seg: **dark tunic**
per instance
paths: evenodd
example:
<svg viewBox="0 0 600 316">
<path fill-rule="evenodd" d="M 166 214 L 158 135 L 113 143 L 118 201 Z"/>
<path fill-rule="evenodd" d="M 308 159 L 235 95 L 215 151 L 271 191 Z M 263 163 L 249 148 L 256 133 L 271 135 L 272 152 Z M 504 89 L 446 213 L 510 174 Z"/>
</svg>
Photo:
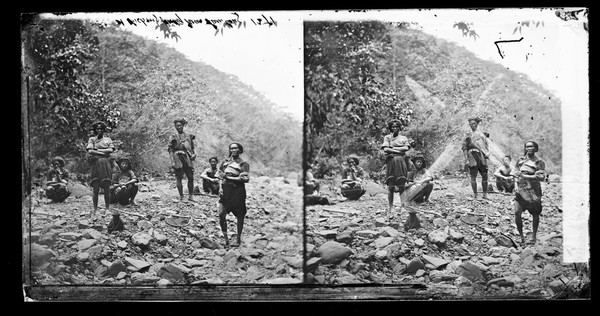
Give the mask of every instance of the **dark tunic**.
<svg viewBox="0 0 600 316">
<path fill-rule="evenodd" d="M 342 169 L 342 179 L 347 181 L 342 182 L 341 191 L 341 195 L 351 200 L 356 200 L 360 198 L 367 190 L 363 189 L 360 181 L 354 181 L 354 179 L 358 178 L 362 179 L 364 176 L 364 170 L 360 167 L 356 167 L 356 172 L 349 167 Z"/>
<path fill-rule="evenodd" d="M 222 192 L 218 201 L 224 206 L 226 213 L 232 213 L 237 217 L 244 217 L 247 211 L 245 202 L 246 196 L 245 183 L 237 181 L 224 180 L 222 186 Z M 227 174 L 234 176 L 240 175 L 244 177 L 248 177 L 249 169 L 250 169 L 249 164 L 240 158 L 235 162 L 231 157 L 222 162 L 219 169 Z"/>
<path fill-rule="evenodd" d="M 47 180 L 45 193 L 47 198 L 51 199 L 54 202 L 63 202 L 71 193 L 67 185 L 66 178 L 68 178 L 68 173 L 65 169 L 61 168 L 56 169 L 52 168 L 47 172 Z"/>
<path fill-rule="evenodd" d="M 175 133 L 171 135 L 169 140 L 168 151 L 174 154 L 175 169 L 194 169 L 193 162 L 190 158 L 194 152 L 194 143 L 195 135 L 186 133 L 178 134 L 180 133 Z"/>
</svg>

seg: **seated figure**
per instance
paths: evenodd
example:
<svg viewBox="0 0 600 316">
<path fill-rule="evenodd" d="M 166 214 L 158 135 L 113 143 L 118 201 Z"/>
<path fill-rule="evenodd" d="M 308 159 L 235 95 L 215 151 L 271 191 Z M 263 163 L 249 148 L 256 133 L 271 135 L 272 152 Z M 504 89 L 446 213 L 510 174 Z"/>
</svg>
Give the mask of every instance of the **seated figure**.
<svg viewBox="0 0 600 316">
<path fill-rule="evenodd" d="M 405 193 L 408 197 L 409 202 L 421 203 L 429 201 L 429 197 L 433 189 L 433 182 L 432 184 L 433 177 L 426 167 L 426 161 L 424 157 L 420 154 L 415 156 L 412 160 L 416 170 L 409 172 L 409 181 Z"/>
<path fill-rule="evenodd" d="M 348 167 L 342 168 L 342 177 L 341 194 L 350 200 L 357 200 L 367 191 L 363 188 L 362 183 L 364 175 L 364 170 L 358 166 L 360 160 L 354 155 L 350 155 L 347 160 Z"/>
<path fill-rule="evenodd" d="M 68 173 L 66 169 L 64 169 L 65 162 L 63 158 L 57 155 L 51 162 L 52 166 L 46 175 L 46 186 L 45 193 L 46 197 L 57 203 L 63 202 L 71 193 L 67 185 L 68 182 L 67 179 L 69 177 Z"/>
<path fill-rule="evenodd" d="M 122 205 L 136 205 L 134 199 L 138 192 L 138 180 L 131 168 L 131 162 L 129 158 L 120 158 L 117 162 L 120 169 L 113 176 L 113 183 L 110 188 L 110 203 L 118 203 Z"/>
</svg>

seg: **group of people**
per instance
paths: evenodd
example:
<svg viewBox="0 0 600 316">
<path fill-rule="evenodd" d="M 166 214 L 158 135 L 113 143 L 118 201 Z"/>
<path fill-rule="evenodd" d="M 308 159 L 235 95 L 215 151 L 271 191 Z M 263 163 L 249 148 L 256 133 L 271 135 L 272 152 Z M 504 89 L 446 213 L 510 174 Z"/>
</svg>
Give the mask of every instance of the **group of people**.
<svg viewBox="0 0 600 316">
<path fill-rule="evenodd" d="M 523 228 L 522 214 L 526 209 L 532 216 L 532 236 L 531 243 L 535 243 L 539 224 L 539 220 L 542 209 L 541 196 L 542 198 L 541 182 L 546 178 L 545 161 L 535 154 L 540 150 L 537 142 L 529 140 L 524 143 L 524 152 L 517 162 L 514 169 L 511 165 L 511 155 L 503 156 L 503 161 L 494 174 L 498 191 L 514 194 L 514 202 L 515 221 L 522 243 L 525 243 Z M 487 199 L 488 188 L 488 161 L 490 153 L 489 148 L 488 136 L 478 130 L 478 126 L 481 121 L 477 116 L 468 119 L 470 129 L 463 141 L 462 148 L 469 171 L 474 198 L 478 197 L 476 178 L 478 174 L 481 175 L 483 199 Z"/>
<path fill-rule="evenodd" d="M 203 181 L 203 192 L 219 195 L 219 223 L 225 239 L 226 248 L 230 246 L 227 231 L 226 214 L 233 213 L 237 220 L 237 245 L 241 245 L 241 237 L 243 229 L 245 216 L 247 212 L 245 183 L 250 181 L 249 175 L 250 167 L 247 161 L 241 158 L 245 148 L 239 143 L 235 142 L 228 145 L 229 156 L 218 166 L 218 157 L 211 157 L 209 161 L 210 167 L 205 169 L 200 176 Z M 184 173 L 187 178 L 187 184 L 189 200 L 193 202 L 194 186 L 194 161 L 196 157 L 194 141 L 195 135 L 184 132 L 184 126 L 188 124 L 184 118 L 173 121 L 177 132 L 171 135 L 168 146 L 168 150 L 171 160 L 171 166 L 174 170 L 176 178 L 176 184 L 180 199 L 184 198 L 182 181 Z"/>
<path fill-rule="evenodd" d="M 401 207 L 406 203 L 428 203 L 433 187 L 433 177 L 426 166 L 426 159 L 420 154 L 410 158 L 405 154 L 412 148 L 409 139 L 400 133 L 403 125 L 397 119 L 388 123 L 389 134 L 384 136 L 381 149 L 385 156 L 385 177 L 384 182 L 388 189 L 388 215 L 393 216 L 394 194 L 399 193 Z M 103 188 L 106 210 L 113 203 L 134 205 L 138 189 L 138 180 L 132 169 L 131 160 L 125 157 L 116 160 L 116 168 L 110 158 L 115 149 L 112 140 L 105 134 L 106 123 L 97 122 L 92 125 L 95 136 L 90 137 L 86 148 L 91 166 L 90 183 L 92 187 L 93 211 L 97 211 L 99 190 Z M 244 150 L 240 143 L 230 143 L 229 156 L 219 165 L 218 157 L 210 157 L 209 166 L 201 174 L 203 192 L 219 195 L 219 222 L 228 247 L 226 215 L 232 212 L 237 219 L 237 245 L 241 244 L 241 237 L 245 216 L 247 211 L 245 203 L 246 197 L 245 183 L 249 181 L 249 164 L 240 156 Z M 524 145 L 524 154 L 513 169 L 510 156 L 505 156 L 502 164 L 495 173 L 497 190 L 515 194 L 515 221 L 521 238 L 524 243 L 522 212 L 528 210 L 533 218 L 533 242 L 535 242 L 542 207 L 541 200 L 542 192 L 540 183 L 545 177 L 545 162 L 535 154 L 540 149 L 535 141 L 527 141 Z M 176 132 L 170 136 L 168 147 L 180 200 L 184 200 L 183 176 L 187 176 L 187 185 L 190 201 L 194 201 L 194 162 L 196 158 L 194 142 L 195 135 L 184 132 L 185 119 L 178 119 L 174 121 Z M 474 197 L 478 199 L 477 175 L 481 175 L 483 199 L 488 199 L 488 171 L 489 149 L 488 136 L 477 129 L 481 119 L 474 117 L 468 119 L 470 130 L 463 139 L 462 148 L 469 173 Z M 359 158 L 351 154 L 346 160 L 347 165 L 342 168 L 341 194 L 350 200 L 358 200 L 366 191 L 363 184 L 365 172 L 359 165 Z M 68 175 L 63 157 L 55 157 L 47 174 L 46 196 L 56 202 L 63 202 L 70 194 L 67 183 Z M 320 184 L 308 167 L 304 184 L 305 194 L 319 194 Z"/>
<path fill-rule="evenodd" d="M 92 188 L 93 213 L 97 211 L 100 188 L 104 193 L 105 210 L 109 210 L 111 204 L 118 203 L 122 205 L 136 205 L 135 198 L 138 192 L 138 179 L 132 169 L 131 159 L 124 157 L 112 161 L 111 156 L 115 149 L 112 139 L 105 134 L 107 125 L 103 122 L 94 122 L 91 127 L 95 135 L 89 138 L 86 148 L 88 161 L 91 167 L 89 183 Z M 205 193 L 219 196 L 219 223 L 225 239 L 226 246 L 230 246 L 227 230 L 226 214 L 233 213 L 237 219 L 237 245 L 241 245 L 241 235 L 243 230 L 244 220 L 247 211 L 245 202 L 246 198 L 245 183 L 249 182 L 249 174 L 250 166 L 240 155 L 245 151 L 240 143 L 230 143 L 229 148 L 229 155 L 218 167 L 218 157 L 209 158 L 209 167 L 204 170 L 200 176 L 202 180 L 202 188 Z M 176 185 L 180 200 L 184 200 L 183 183 L 183 175 L 187 177 L 187 185 L 190 201 L 194 201 L 194 162 L 196 158 L 194 142 L 195 135 L 184 132 L 184 127 L 187 123 L 186 119 L 177 119 L 173 121 L 176 132 L 171 135 L 167 148 L 176 180 Z M 65 167 L 65 160 L 61 157 L 55 157 L 51 162 L 51 168 L 47 173 L 46 196 L 55 202 L 63 202 L 70 194 L 68 183 L 68 173 Z"/>
<path fill-rule="evenodd" d="M 393 217 L 394 196 L 398 192 L 401 207 L 407 203 L 428 203 L 433 189 L 433 176 L 427 168 L 427 162 L 423 155 L 419 154 L 410 157 L 406 154 L 411 148 L 410 140 L 405 136 L 400 134 L 403 126 L 399 120 L 393 120 L 387 124 L 390 133 L 384 136 L 383 141 L 380 147 L 385 157 L 385 177 L 383 181 L 388 189 L 388 216 Z M 532 242 L 535 243 L 542 208 L 541 199 L 542 194 L 541 183 L 545 178 L 545 162 L 535 153 L 540 149 L 535 141 L 527 141 L 524 145 L 524 154 L 517 162 L 515 167 L 511 166 L 511 155 L 504 156 L 502 164 L 497 169 L 494 174 L 498 191 L 513 194 L 515 202 L 514 208 L 516 225 L 522 242 L 525 243 L 523 231 L 522 212 L 528 210 L 533 218 Z M 463 138 L 462 145 L 466 166 L 468 166 L 471 187 L 475 200 L 479 199 L 477 184 L 477 175 L 481 175 L 482 199 L 488 199 L 488 162 L 490 154 L 489 145 L 489 135 L 478 130 L 481 119 L 477 117 L 470 117 L 468 121 L 470 129 Z M 340 191 L 342 195 L 350 200 L 358 200 L 365 192 L 363 182 L 365 171 L 359 166 L 359 160 L 357 156 L 351 154 L 346 160 L 346 164 L 341 171 L 342 177 Z M 320 187 L 319 180 L 315 179 L 309 164 L 305 181 L 305 194 L 318 194 Z"/>
</svg>

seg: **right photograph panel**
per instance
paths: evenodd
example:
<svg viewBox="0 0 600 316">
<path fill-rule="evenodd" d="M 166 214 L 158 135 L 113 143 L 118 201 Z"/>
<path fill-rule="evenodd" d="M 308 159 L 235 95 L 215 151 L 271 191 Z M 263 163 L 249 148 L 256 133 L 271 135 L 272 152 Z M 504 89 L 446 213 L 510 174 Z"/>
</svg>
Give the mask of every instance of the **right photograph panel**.
<svg viewBox="0 0 600 316">
<path fill-rule="evenodd" d="M 563 247 L 575 244 L 585 251 L 589 236 L 571 234 L 582 222 L 573 221 L 573 216 L 588 217 L 589 205 L 573 207 L 565 201 L 580 198 L 577 187 L 588 185 L 585 169 L 588 157 L 573 157 L 576 167 L 563 165 L 563 159 L 572 159 L 573 151 L 562 150 L 565 140 L 585 153 L 587 146 L 587 126 L 572 123 L 588 115 L 587 46 L 588 40 L 587 11 L 546 9 L 502 9 L 498 10 L 405 10 L 362 14 L 354 12 L 314 15 L 304 21 L 305 130 L 304 181 L 306 232 L 306 281 L 311 284 L 349 285 L 422 283 L 427 293 L 444 293 L 450 297 L 559 298 L 579 295 L 589 278 L 575 262 L 587 262 L 589 252 L 576 258 Z M 570 210 L 568 219 L 563 210 Z"/>
</svg>

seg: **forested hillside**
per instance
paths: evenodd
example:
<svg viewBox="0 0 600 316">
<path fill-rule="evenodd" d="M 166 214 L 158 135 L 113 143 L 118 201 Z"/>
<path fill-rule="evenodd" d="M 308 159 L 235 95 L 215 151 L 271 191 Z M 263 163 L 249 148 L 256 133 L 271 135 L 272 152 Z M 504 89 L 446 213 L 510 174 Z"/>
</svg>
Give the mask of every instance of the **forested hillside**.
<svg viewBox="0 0 600 316">
<path fill-rule="evenodd" d="M 89 165 L 83 161 L 85 144 L 90 134 L 89 126 L 94 120 L 106 121 L 111 130 L 109 136 L 121 146 L 114 156 L 130 155 L 136 169 L 163 173 L 169 171 L 169 159 L 166 149 L 169 134 L 175 132 L 172 121 L 181 116 L 188 120 L 187 132 L 195 134 L 199 167 L 205 167 L 210 156 L 226 157 L 228 143 L 235 141 L 242 143 L 245 148 L 244 157 L 251 163 L 253 173 L 277 175 L 301 169 L 302 123 L 276 108 L 274 104 L 232 75 L 220 72 L 211 66 L 190 60 L 174 49 L 114 27 L 104 27 L 85 20 L 34 20 L 24 26 L 23 33 L 25 76 L 28 83 L 29 97 L 27 108 L 32 167 L 44 169 L 49 157 L 61 155 L 67 158 L 68 164 L 73 171 L 85 174 Z"/>
<path fill-rule="evenodd" d="M 376 171 L 382 164 L 379 148 L 384 135 L 388 133 L 387 122 L 393 118 L 400 118 L 405 126 L 404 134 L 414 140 L 415 149 L 424 153 L 431 163 L 441 157 L 446 160 L 442 165 L 449 170 L 458 168 L 463 159 L 459 149 L 462 134 L 468 127 L 466 118 L 475 114 L 483 118 L 479 129 L 489 133 L 493 144 L 492 159 L 497 161 L 504 154 L 512 155 L 513 159 L 522 154 L 524 141 L 528 139 L 537 140 L 540 145 L 540 155 L 546 160 L 548 171 L 560 173 L 562 147 L 560 101 L 538 84 L 519 74 L 493 62 L 481 60 L 465 49 L 456 45 L 414 29 L 407 23 L 391 24 L 372 21 L 368 22 L 325 22 L 305 23 L 305 77 L 307 113 L 307 158 L 324 160 L 328 157 L 339 159 L 345 154 L 356 153 L 366 158 L 364 165 L 371 171 Z"/>
</svg>

